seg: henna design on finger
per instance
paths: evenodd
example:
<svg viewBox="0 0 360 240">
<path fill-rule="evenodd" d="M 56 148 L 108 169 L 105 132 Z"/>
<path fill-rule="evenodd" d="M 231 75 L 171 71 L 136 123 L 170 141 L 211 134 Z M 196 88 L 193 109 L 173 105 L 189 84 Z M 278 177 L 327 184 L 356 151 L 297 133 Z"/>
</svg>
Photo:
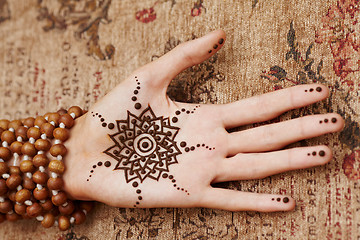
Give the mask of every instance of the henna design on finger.
<svg viewBox="0 0 360 240">
<path fill-rule="evenodd" d="M 320 87 L 316 87 L 316 89 L 312 88 L 308 89 L 310 90 L 306 89 L 303 91 L 307 92 L 313 92 L 315 90 L 318 92 L 322 92 L 322 88 Z"/>
<path fill-rule="evenodd" d="M 282 199 L 283 203 L 288 203 L 290 201 L 288 197 L 285 197 Z M 270 200 L 274 201 L 281 202 L 281 198 L 279 197 L 277 198 L 273 198 Z"/>
<path fill-rule="evenodd" d="M 318 154 L 320 156 L 323 157 L 325 156 L 325 151 L 324 150 L 320 150 Z M 310 155 L 315 156 L 317 155 L 317 153 L 318 152 L 314 151 L 311 153 L 307 153 L 308 156 L 312 156 Z"/>
<path fill-rule="evenodd" d="M 321 125 L 324 121 L 324 123 L 328 123 L 329 121 L 329 119 L 325 118 L 324 120 L 320 120 L 319 122 Z M 332 119 L 331 117 L 331 122 L 334 123 L 338 122 L 337 121 L 337 118 L 333 117 Z"/>
<path fill-rule="evenodd" d="M 218 41 L 218 43 L 216 43 L 213 45 L 213 49 L 217 49 L 219 46 L 220 45 L 224 43 L 224 39 L 222 38 L 221 37 Z M 212 53 L 212 50 L 209 50 L 208 53 Z"/>
</svg>

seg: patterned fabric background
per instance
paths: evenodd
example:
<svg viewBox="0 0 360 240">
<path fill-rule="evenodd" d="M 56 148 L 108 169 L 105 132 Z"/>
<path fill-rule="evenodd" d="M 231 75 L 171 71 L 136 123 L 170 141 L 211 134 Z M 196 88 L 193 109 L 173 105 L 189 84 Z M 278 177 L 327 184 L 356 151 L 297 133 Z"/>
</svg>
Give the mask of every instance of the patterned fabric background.
<svg viewBox="0 0 360 240">
<path fill-rule="evenodd" d="M 284 213 L 231 212 L 208 209 L 126 209 L 109 207 L 99 203 L 84 225 L 74 227 L 65 233 L 53 228 L 46 230 L 34 221 L 5 222 L 0 225 L 0 239 L 215 239 L 360 239 L 360 135 L 359 131 L 360 113 L 359 103 L 360 81 L 360 4 L 358 0 L 335 0 L 313 1 L 280 0 L 276 1 L 262 0 L 145 0 L 141 1 L 123 0 L 37 0 L 26 1 L 0 0 L 0 87 L 2 94 L 0 101 L 0 118 L 18 118 L 40 114 L 76 104 L 87 108 L 137 68 L 159 57 L 180 43 L 203 35 L 221 27 L 227 34 L 227 42 L 222 50 L 209 60 L 182 73 L 172 83 L 168 92 L 171 97 L 181 101 L 213 104 L 230 102 L 243 98 L 303 83 L 322 82 L 332 90 L 329 99 L 318 104 L 290 112 L 272 121 L 278 121 L 315 113 L 338 112 L 346 119 L 346 127 L 342 133 L 328 135 L 294 144 L 303 146 L 325 143 L 334 150 L 334 159 L 327 165 L 310 169 L 290 172 L 258 180 L 224 183 L 222 187 L 254 192 L 289 194 L 297 200 L 296 211 Z"/>
</svg>

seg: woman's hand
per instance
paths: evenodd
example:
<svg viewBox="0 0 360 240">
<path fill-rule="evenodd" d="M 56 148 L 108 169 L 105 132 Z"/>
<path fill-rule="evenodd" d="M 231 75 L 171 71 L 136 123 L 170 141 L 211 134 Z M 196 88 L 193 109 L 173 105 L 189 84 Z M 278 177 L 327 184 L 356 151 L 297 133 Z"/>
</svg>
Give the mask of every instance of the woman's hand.
<svg viewBox="0 0 360 240">
<path fill-rule="evenodd" d="M 337 114 L 314 115 L 231 133 L 226 132 L 231 128 L 272 119 L 286 111 L 308 105 L 324 99 L 328 96 L 328 90 L 325 86 L 317 84 L 297 86 L 228 104 L 220 105 L 189 104 L 174 102 L 166 95 L 167 87 L 172 79 L 183 70 L 207 59 L 217 52 L 225 42 L 225 32 L 218 30 L 198 39 L 180 45 L 159 59 L 139 69 L 94 105 L 87 114 L 78 119 L 66 144 L 69 152 L 65 160 L 67 169 L 64 175 L 65 189 L 73 198 L 84 200 L 94 200 L 118 207 L 202 207 L 224 209 L 234 211 L 246 210 L 263 211 L 284 211 L 293 209 L 296 203 L 290 196 L 250 193 L 210 187 L 212 183 L 260 178 L 286 171 L 311 167 L 327 163 L 332 157 L 332 151 L 326 146 L 318 146 L 279 150 L 290 143 L 332 132 L 340 131 L 344 124 L 343 119 Z"/>
</svg>

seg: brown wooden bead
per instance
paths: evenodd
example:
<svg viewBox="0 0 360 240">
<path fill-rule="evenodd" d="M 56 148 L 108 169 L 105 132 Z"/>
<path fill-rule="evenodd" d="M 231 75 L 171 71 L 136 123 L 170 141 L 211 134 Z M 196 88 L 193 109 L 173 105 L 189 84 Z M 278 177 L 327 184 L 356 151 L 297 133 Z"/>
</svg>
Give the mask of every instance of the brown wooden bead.
<svg viewBox="0 0 360 240">
<path fill-rule="evenodd" d="M 42 188 L 40 191 L 38 188 L 35 188 L 33 192 L 33 195 L 35 199 L 39 200 L 43 200 L 47 199 L 47 198 L 49 195 L 49 193 L 47 189 L 46 188 Z"/>
<path fill-rule="evenodd" d="M 22 179 L 20 175 L 16 174 L 11 174 L 9 178 L 6 181 L 6 185 L 7 185 L 9 189 L 14 189 L 19 185 L 22 183 Z"/>
<path fill-rule="evenodd" d="M 6 219 L 6 215 L 1 213 L 0 214 L 0 223 L 4 222 Z"/>
<path fill-rule="evenodd" d="M 48 167 L 49 170 L 58 174 L 63 174 L 63 173 L 65 170 L 65 166 L 63 162 L 61 161 L 56 160 L 52 160 L 49 164 Z"/>
<path fill-rule="evenodd" d="M 16 193 L 15 198 L 16 202 L 18 202 L 22 204 L 23 203 L 27 200 L 29 200 L 31 197 L 31 192 L 27 189 L 22 189 Z"/>
<path fill-rule="evenodd" d="M 9 189 L 8 193 L 8 197 L 12 202 L 16 202 L 16 195 L 17 191 L 16 190 L 12 190 L 10 191 Z"/>
<path fill-rule="evenodd" d="M 8 129 L 8 125 L 10 121 L 6 119 L 1 119 L 0 122 L 0 127 L 5 130 Z"/>
<path fill-rule="evenodd" d="M 34 126 L 35 119 L 33 117 L 29 117 L 25 119 L 24 118 L 23 124 L 29 128 Z"/>
<path fill-rule="evenodd" d="M 75 206 L 73 202 L 74 201 L 68 200 L 67 201 L 68 204 L 64 207 L 62 205 L 58 207 L 59 210 L 61 214 L 66 215 L 70 215 L 74 212 L 75 208 Z"/>
<path fill-rule="evenodd" d="M 65 142 L 69 137 L 69 130 L 64 128 L 55 128 L 53 134 L 54 138 L 57 139 L 62 140 L 60 141 Z"/>
<path fill-rule="evenodd" d="M 47 173 L 38 171 L 37 171 L 33 174 L 32 179 L 35 183 L 43 185 L 46 184 L 47 180 L 48 180 L 48 176 Z"/>
<path fill-rule="evenodd" d="M 16 174 L 21 175 L 20 167 L 16 166 L 10 166 L 9 169 L 10 176 L 12 174 Z"/>
<path fill-rule="evenodd" d="M 22 120 L 14 120 L 10 122 L 8 126 L 9 129 L 12 128 L 15 130 L 16 130 L 23 125 L 21 121 Z"/>
<path fill-rule="evenodd" d="M 35 184 L 33 180 L 31 178 L 25 177 L 24 177 L 22 186 L 27 189 L 29 190 L 33 190 L 35 188 Z"/>
<path fill-rule="evenodd" d="M 57 125 L 58 127 L 59 123 L 60 114 L 56 112 L 54 113 L 50 113 L 48 119 L 48 121 L 49 123 L 53 121 L 55 124 L 56 127 Z"/>
<path fill-rule="evenodd" d="M 67 110 L 63 108 L 60 109 L 56 112 L 59 113 L 61 115 L 68 113 L 67 112 Z"/>
<path fill-rule="evenodd" d="M 25 173 L 27 172 L 31 172 L 31 173 L 35 171 L 35 168 L 31 160 L 23 160 L 20 164 L 20 168 L 21 172 Z"/>
<path fill-rule="evenodd" d="M 86 217 L 86 216 L 83 211 L 79 210 L 75 211 L 72 215 L 72 217 L 74 217 L 75 218 L 75 222 L 73 222 L 77 225 L 82 224 L 84 221 L 85 223 Z"/>
<path fill-rule="evenodd" d="M 0 212 L 5 214 L 13 209 L 13 204 L 9 199 L 5 199 L 5 201 L 4 202 L 0 202 Z"/>
<path fill-rule="evenodd" d="M 34 145 L 35 145 L 35 148 L 40 151 L 48 151 L 50 149 L 51 145 L 51 144 L 48 140 L 44 139 L 37 139 Z"/>
<path fill-rule="evenodd" d="M 64 183 L 62 178 L 58 177 L 56 178 L 49 178 L 47 184 L 47 185 L 50 190 L 59 190 L 63 188 Z"/>
<path fill-rule="evenodd" d="M 15 135 L 14 133 L 8 130 L 4 131 L 1 135 L 1 139 L 2 141 L 6 141 L 9 145 L 16 140 Z"/>
<path fill-rule="evenodd" d="M 4 129 L 0 127 L 0 137 L 5 130 Z"/>
<path fill-rule="evenodd" d="M 80 204 L 80 208 L 86 210 L 86 212 L 90 212 L 94 206 L 94 202 L 90 201 L 81 201 Z"/>
<path fill-rule="evenodd" d="M 83 113 L 82 109 L 80 107 L 76 106 L 73 106 L 69 108 L 68 113 L 69 114 L 73 113 L 75 114 L 75 118 L 76 118 L 80 117 Z"/>
<path fill-rule="evenodd" d="M 23 145 L 23 143 L 16 141 L 15 140 L 12 144 L 11 142 L 10 149 L 13 153 L 17 153 L 17 154 L 21 155 L 22 153 L 21 149 Z"/>
<path fill-rule="evenodd" d="M 14 206 L 14 210 L 17 214 L 22 215 L 23 215 L 27 212 L 26 211 L 27 206 L 24 204 L 19 205 L 21 204 L 15 204 Z"/>
<path fill-rule="evenodd" d="M 42 222 L 41 223 L 43 227 L 48 228 L 49 228 L 54 225 L 55 221 L 55 218 L 53 214 L 52 213 L 48 213 L 44 215 L 44 218 Z"/>
<path fill-rule="evenodd" d="M 34 126 L 35 125 L 39 127 L 43 126 L 41 125 L 47 122 L 46 120 L 43 116 L 39 116 L 37 117 L 36 118 L 34 122 Z"/>
<path fill-rule="evenodd" d="M 0 196 L 1 196 L 7 193 L 8 189 L 7 185 L 6 184 L 6 180 L 2 179 L 0 179 Z"/>
<path fill-rule="evenodd" d="M 67 129 L 68 127 L 68 129 L 71 128 L 74 124 L 74 120 L 68 113 L 66 114 L 61 115 L 59 121 L 60 123 L 64 123 Z"/>
<path fill-rule="evenodd" d="M 55 128 L 52 124 L 48 123 L 44 123 L 41 127 L 40 130 L 41 128 L 41 133 L 45 133 L 48 139 L 49 138 L 53 138 L 53 131 Z"/>
<path fill-rule="evenodd" d="M 33 161 L 34 166 L 37 167 L 43 166 L 46 167 L 48 165 L 49 161 L 47 157 L 43 154 L 38 154 L 34 156 L 32 161 Z"/>
<path fill-rule="evenodd" d="M 41 132 L 39 128 L 35 127 L 30 127 L 27 132 L 27 137 L 30 138 L 31 138 L 31 137 L 35 139 L 35 140 L 40 138 L 41 134 Z"/>
<path fill-rule="evenodd" d="M 18 127 L 15 131 L 15 133 L 16 137 L 20 137 L 19 136 L 25 141 L 28 140 L 27 135 L 27 130 L 29 129 L 23 126 Z"/>
<path fill-rule="evenodd" d="M 0 162 L 0 175 L 5 174 L 3 173 L 8 173 L 9 171 L 9 166 L 8 168 L 7 163 L 3 162 Z"/>
<path fill-rule="evenodd" d="M 68 217 L 66 216 L 60 216 L 58 219 L 58 224 L 59 228 L 61 231 L 65 231 L 69 229 L 70 225 L 70 221 Z"/>
<path fill-rule="evenodd" d="M 59 206 L 63 204 L 67 201 L 67 197 L 65 192 L 61 191 L 59 191 L 57 195 L 52 196 L 52 203 L 57 206 Z"/>
<path fill-rule="evenodd" d="M 4 160 L 5 161 L 6 161 L 10 160 L 12 156 L 11 152 L 8 148 L 4 147 L 0 147 L 0 158 Z"/>
<path fill-rule="evenodd" d="M 59 143 L 61 144 L 56 144 L 51 146 L 50 150 L 50 154 L 55 157 L 59 155 L 64 156 L 66 155 L 67 151 L 66 147 L 63 144 Z"/>
<path fill-rule="evenodd" d="M 29 142 L 25 142 L 22 147 L 21 149 L 22 153 L 22 154 L 27 155 L 32 157 L 36 155 L 37 152 L 35 146 Z"/>
<path fill-rule="evenodd" d="M 10 213 L 7 213 L 6 215 L 6 219 L 11 222 L 14 222 L 22 218 L 21 217 L 21 216 L 14 212 Z"/>
<path fill-rule="evenodd" d="M 49 112 L 45 114 L 44 115 L 43 117 L 45 118 L 45 120 L 49 118 L 49 117 L 51 113 L 52 112 Z M 49 122 L 48 120 L 46 121 Z"/>
<path fill-rule="evenodd" d="M 39 215 L 43 212 L 43 209 L 39 203 L 35 202 L 34 201 L 32 205 L 27 207 L 26 211 L 29 217 L 33 218 L 38 216 Z"/>
<path fill-rule="evenodd" d="M 44 203 L 40 203 L 40 204 L 43 208 L 45 211 L 49 211 L 52 210 L 52 209 L 54 206 L 51 200 L 50 199 L 46 199 Z"/>
</svg>

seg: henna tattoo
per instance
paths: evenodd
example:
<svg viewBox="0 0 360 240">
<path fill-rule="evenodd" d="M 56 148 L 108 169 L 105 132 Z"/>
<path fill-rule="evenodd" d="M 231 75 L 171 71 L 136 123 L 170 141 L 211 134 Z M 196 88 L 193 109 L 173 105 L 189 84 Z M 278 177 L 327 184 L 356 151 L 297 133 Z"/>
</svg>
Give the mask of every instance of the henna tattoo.
<svg viewBox="0 0 360 240">
<path fill-rule="evenodd" d="M 324 121 L 324 123 L 328 123 L 329 121 L 329 119 L 325 118 L 324 120 L 320 120 L 319 122 L 321 125 Z M 331 119 L 331 121 L 332 123 L 336 123 L 337 121 L 337 117 L 336 119 L 335 117 Z"/>
<path fill-rule="evenodd" d="M 319 156 L 324 157 L 325 155 L 325 151 L 321 150 L 320 150 L 318 154 L 319 154 Z M 311 153 L 307 153 L 308 156 L 312 156 L 310 155 L 315 156 L 317 155 L 317 153 L 318 152 L 314 151 Z"/>
<path fill-rule="evenodd" d="M 213 45 L 213 49 L 216 49 L 220 46 L 218 45 L 222 45 L 224 42 L 224 40 L 225 39 L 221 38 L 217 41 L 219 42 Z M 212 52 L 211 48 L 208 52 L 208 53 L 212 53 Z"/>
<path fill-rule="evenodd" d="M 97 117 L 103 127 L 107 127 L 111 130 L 115 130 L 115 133 L 108 135 L 114 144 L 102 152 L 109 156 L 117 162 L 113 170 L 120 170 L 124 172 L 126 183 L 132 182 L 132 186 L 136 188 L 137 200 L 133 206 L 138 207 L 143 199 L 141 188 L 139 185 L 149 178 L 158 181 L 161 179 L 167 179 L 171 182 L 173 187 L 179 191 L 183 191 L 185 194 L 190 195 L 187 189 L 178 184 L 174 176 L 170 174 L 170 165 L 178 163 L 177 157 L 181 154 L 190 151 L 194 151 L 198 148 L 204 148 L 208 150 L 213 150 L 216 148 L 208 146 L 204 143 L 187 146 L 188 145 L 185 141 L 181 141 L 178 148 L 178 144 L 176 137 L 180 129 L 179 127 L 172 125 L 177 123 L 182 116 L 194 114 L 201 105 L 196 105 L 190 109 L 183 108 L 176 110 L 174 116 L 170 117 L 156 116 L 149 104 L 148 107 L 138 114 L 127 111 L 127 118 L 123 120 L 116 120 L 115 123 L 108 123 L 102 115 L 96 112 L 91 112 L 93 117 Z M 136 89 L 132 92 L 135 94 L 131 97 L 131 101 L 136 102 L 133 108 L 137 110 L 142 107 L 139 101 L 139 91 L 142 85 L 135 75 Z M 103 162 L 99 161 L 93 167 L 90 171 L 88 182 L 96 169 L 103 166 L 108 167 L 112 166 L 110 161 Z"/>
<path fill-rule="evenodd" d="M 317 92 L 321 92 L 322 90 L 322 88 L 320 87 L 315 88 L 317 89 L 311 88 L 308 90 L 307 89 L 303 91 L 307 92 L 310 91 L 308 92 L 313 92 L 315 89 Z"/>
<path fill-rule="evenodd" d="M 283 200 L 284 203 L 288 203 L 289 202 L 289 198 L 288 197 L 284 197 Z M 275 199 L 278 203 L 279 201 L 280 203 L 281 199 L 279 196 L 278 198 L 274 199 L 276 198 L 272 198 L 272 201 L 275 201 Z"/>
</svg>

